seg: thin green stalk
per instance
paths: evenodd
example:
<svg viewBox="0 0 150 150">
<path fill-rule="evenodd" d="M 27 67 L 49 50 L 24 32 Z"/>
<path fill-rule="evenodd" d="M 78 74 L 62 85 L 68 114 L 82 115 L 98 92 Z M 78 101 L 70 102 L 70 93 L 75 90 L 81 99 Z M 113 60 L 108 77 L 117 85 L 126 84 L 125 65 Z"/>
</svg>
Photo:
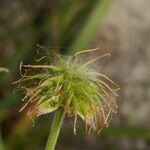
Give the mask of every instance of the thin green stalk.
<svg viewBox="0 0 150 150">
<path fill-rule="evenodd" d="M 58 109 L 55 114 L 53 122 L 49 136 L 47 142 L 45 150 L 54 150 L 56 145 L 56 144 L 59 134 L 61 127 L 64 117 L 64 110 L 62 109 Z"/>
</svg>

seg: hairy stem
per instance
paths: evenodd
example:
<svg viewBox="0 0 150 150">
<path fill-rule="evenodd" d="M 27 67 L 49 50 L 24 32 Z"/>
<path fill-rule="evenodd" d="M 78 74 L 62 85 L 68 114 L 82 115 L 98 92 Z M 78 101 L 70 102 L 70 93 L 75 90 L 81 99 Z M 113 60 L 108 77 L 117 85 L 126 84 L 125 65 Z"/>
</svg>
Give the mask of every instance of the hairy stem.
<svg viewBox="0 0 150 150">
<path fill-rule="evenodd" d="M 64 117 L 64 109 L 58 109 L 55 114 L 53 121 L 53 122 L 49 136 L 47 142 L 45 150 L 54 150 L 56 145 L 59 134 L 61 127 Z"/>
</svg>

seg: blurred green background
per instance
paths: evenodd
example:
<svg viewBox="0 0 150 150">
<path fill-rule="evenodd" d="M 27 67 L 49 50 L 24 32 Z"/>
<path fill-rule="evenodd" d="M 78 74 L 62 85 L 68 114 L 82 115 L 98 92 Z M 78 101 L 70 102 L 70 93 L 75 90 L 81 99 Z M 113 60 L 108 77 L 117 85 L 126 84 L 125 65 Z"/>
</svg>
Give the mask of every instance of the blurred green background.
<svg viewBox="0 0 150 150">
<path fill-rule="evenodd" d="M 21 99 L 23 96 L 19 90 L 14 91 L 15 86 L 11 83 L 20 78 L 19 69 L 20 62 L 29 63 L 34 63 L 39 51 L 40 55 L 54 51 L 68 55 L 80 50 L 101 47 L 97 53 L 90 54 L 86 59 L 109 52 L 112 54 L 111 58 L 98 62 L 96 67 L 103 73 L 105 73 L 121 86 L 120 95 L 118 100 L 120 108 L 119 113 L 115 115 L 110 128 L 103 130 L 100 136 L 94 134 L 90 136 L 86 134 L 81 121 L 78 125 L 78 135 L 73 135 L 72 117 L 65 120 L 57 146 L 57 150 L 135 150 L 146 150 L 150 149 L 150 121 L 149 117 L 150 111 L 150 26 L 150 14 L 149 12 L 150 0 L 62 0 L 6 0 L 0 0 L 0 67 L 5 67 L 9 69 L 9 73 L 5 71 L 0 72 L 0 150 L 43 150 L 48 135 L 52 120 L 53 114 L 42 116 L 35 120 L 34 128 L 32 122 L 25 113 L 17 112 L 22 105 Z M 45 47 L 40 48 L 36 46 L 38 44 Z"/>
</svg>

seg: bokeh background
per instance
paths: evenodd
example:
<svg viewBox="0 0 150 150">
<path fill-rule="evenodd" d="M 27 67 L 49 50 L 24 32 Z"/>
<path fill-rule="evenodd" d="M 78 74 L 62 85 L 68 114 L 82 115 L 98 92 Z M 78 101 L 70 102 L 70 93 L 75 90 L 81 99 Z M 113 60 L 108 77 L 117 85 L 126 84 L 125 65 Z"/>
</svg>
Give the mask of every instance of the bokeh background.
<svg viewBox="0 0 150 150">
<path fill-rule="evenodd" d="M 115 115 L 110 127 L 103 130 L 100 136 L 93 134 L 89 136 L 85 132 L 82 121 L 78 124 L 78 134 L 74 136 L 73 132 L 72 117 L 65 120 L 57 146 L 57 150 L 146 150 L 150 149 L 150 0 L 62 0 L 0 0 L 0 67 L 5 67 L 9 69 L 9 73 L 6 71 L 0 73 L 0 150 L 43 150 L 48 135 L 52 120 L 53 114 L 42 116 L 35 120 L 34 128 L 32 122 L 25 113 L 19 113 L 18 111 L 22 104 L 21 98 L 24 96 L 19 90 L 14 91 L 15 86 L 11 83 L 20 78 L 19 69 L 20 62 L 29 63 L 35 62 L 37 55 L 37 49 L 42 53 L 48 53 L 55 51 L 67 55 L 80 50 L 100 47 L 99 51 L 86 56 L 86 59 L 88 59 L 108 52 L 112 54 L 111 58 L 106 58 L 98 62 L 96 67 L 105 73 L 120 85 L 121 89 L 119 93 L 120 95 L 118 100 L 119 106 L 119 113 Z M 36 46 L 38 44 L 44 46 L 40 48 Z"/>
</svg>

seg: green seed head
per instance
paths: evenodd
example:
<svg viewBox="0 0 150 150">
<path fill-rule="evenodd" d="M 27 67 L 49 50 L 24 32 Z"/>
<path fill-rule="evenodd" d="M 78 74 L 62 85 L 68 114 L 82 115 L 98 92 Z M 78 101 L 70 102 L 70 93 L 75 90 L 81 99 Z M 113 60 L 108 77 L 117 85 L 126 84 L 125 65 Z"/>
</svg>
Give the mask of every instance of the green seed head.
<svg viewBox="0 0 150 150">
<path fill-rule="evenodd" d="M 118 96 L 115 89 L 111 87 L 117 87 L 117 85 L 105 75 L 98 72 L 89 66 L 101 57 L 91 60 L 87 62 L 83 62 L 81 58 L 82 53 L 88 52 L 91 50 L 86 50 L 88 51 L 83 51 L 79 52 L 72 56 L 66 57 L 55 55 L 55 60 L 51 64 L 37 65 L 22 65 L 23 67 L 31 69 L 20 79 L 21 80 L 14 82 L 19 84 L 19 86 L 26 89 L 26 94 L 23 100 L 26 101 L 24 106 L 20 109 L 22 110 L 27 107 L 28 111 L 28 115 L 33 116 L 38 116 L 52 112 L 59 108 L 63 108 L 66 116 L 74 115 L 74 132 L 76 132 L 76 124 L 78 116 L 84 120 L 89 132 L 93 129 L 98 131 L 104 127 L 108 127 L 110 121 L 112 117 L 112 114 L 117 112 L 118 104 L 117 106 L 116 97 Z"/>
</svg>

